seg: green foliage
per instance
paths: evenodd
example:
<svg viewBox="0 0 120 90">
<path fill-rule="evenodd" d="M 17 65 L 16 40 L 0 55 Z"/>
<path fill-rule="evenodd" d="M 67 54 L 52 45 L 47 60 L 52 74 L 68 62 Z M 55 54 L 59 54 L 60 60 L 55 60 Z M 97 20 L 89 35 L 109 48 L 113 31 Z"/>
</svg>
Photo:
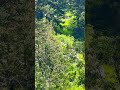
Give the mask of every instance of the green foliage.
<svg viewBox="0 0 120 90">
<path fill-rule="evenodd" d="M 90 84 L 86 84 L 86 89 L 93 88 L 97 90 L 107 89 L 110 90 L 118 90 L 119 88 L 119 83 L 120 79 L 119 78 L 119 74 L 120 70 L 118 56 L 119 58 L 118 52 L 119 54 L 120 48 L 118 48 L 118 43 L 117 43 L 120 39 L 119 37 L 112 37 L 104 36 L 103 33 L 98 32 L 95 28 L 93 29 L 94 26 L 89 24 L 86 27 L 86 52 L 88 52 L 88 54 L 86 56 L 87 61 L 86 64 L 86 79 L 87 81 L 85 82 Z M 99 36 L 95 34 L 98 33 L 99 33 Z M 94 77 L 94 81 L 93 79 Z M 92 86 L 94 87 L 91 87 Z"/>
<path fill-rule="evenodd" d="M 77 7 L 79 7 L 80 1 L 79 3 L 73 0 L 69 1 L 70 0 L 56 0 L 58 1 L 52 0 L 40 0 L 36 1 L 36 19 L 35 26 L 36 24 L 35 33 L 35 45 L 36 50 L 35 55 L 36 59 L 35 76 L 35 89 L 38 90 L 84 90 L 85 78 L 85 69 L 84 50 L 84 42 L 73 37 L 75 37 L 73 34 L 76 29 L 83 27 L 84 18 L 84 14 L 82 8 L 80 12 L 79 10 L 79 16 L 77 13 Z M 77 24 L 80 24 L 77 22 L 81 22 L 81 26 Z"/>
<path fill-rule="evenodd" d="M 115 71 L 114 72 L 114 68 L 109 65 L 105 65 L 104 63 L 103 67 L 105 72 L 105 80 L 111 83 L 118 83 L 118 82 Z"/>
<path fill-rule="evenodd" d="M 77 57 L 81 62 L 85 64 L 85 62 L 83 54 L 78 53 L 77 56 Z"/>
<path fill-rule="evenodd" d="M 61 42 L 62 46 L 66 47 L 67 48 L 72 48 L 74 42 L 74 38 L 72 37 L 61 34 L 62 35 L 59 34 L 54 37 Z"/>
<path fill-rule="evenodd" d="M 62 27 L 61 33 L 63 33 L 67 35 L 72 35 L 74 29 L 77 27 L 76 16 L 75 16 L 69 11 L 67 12 L 65 12 L 64 18 L 61 19 L 62 22 L 60 24 Z"/>
<path fill-rule="evenodd" d="M 86 33 L 85 31 L 86 35 L 85 33 L 86 37 L 86 48 L 89 48 L 91 42 L 92 42 L 94 34 L 93 26 L 89 24 L 87 25 L 86 26 Z"/>
<path fill-rule="evenodd" d="M 64 17 L 66 18 L 62 19 L 62 22 L 64 23 L 59 23 L 64 27 L 70 27 L 71 25 L 75 25 L 76 21 L 73 19 L 77 18 L 69 11 L 70 12 L 66 12 Z"/>
<path fill-rule="evenodd" d="M 83 85 L 79 85 L 81 86 L 73 86 L 72 88 L 66 89 L 69 90 L 85 90 L 85 86 Z"/>
</svg>

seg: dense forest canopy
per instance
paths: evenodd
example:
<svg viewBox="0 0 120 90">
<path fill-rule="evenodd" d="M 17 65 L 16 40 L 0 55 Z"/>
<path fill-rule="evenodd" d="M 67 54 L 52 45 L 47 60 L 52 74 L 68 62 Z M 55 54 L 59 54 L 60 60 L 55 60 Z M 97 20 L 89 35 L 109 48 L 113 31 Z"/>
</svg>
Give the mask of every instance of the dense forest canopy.
<svg viewBox="0 0 120 90">
<path fill-rule="evenodd" d="M 36 60 L 36 67 L 35 76 L 36 74 L 35 81 L 35 86 L 36 90 L 83 90 L 86 88 L 84 87 L 85 81 L 85 72 L 84 47 L 84 39 L 85 13 L 85 9 L 84 0 L 36 0 L 35 3 L 36 4 L 35 9 L 35 46 L 36 50 L 35 54 Z"/>
<path fill-rule="evenodd" d="M 85 53 L 86 67 L 85 65 L 86 70 L 85 75 L 86 85 L 86 89 L 91 90 L 120 90 L 120 50 L 118 42 L 119 44 L 120 42 L 120 24 L 119 26 L 120 20 L 120 12 L 119 14 L 120 8 L 120 1 L 118 0 L 86 0 L 86 9 L 85 16 L 86 21 L 85 40 Z"/>
<path fill-rule="evenodd" d="M 75 37 L 77 39 L 83 39 L 84 35 L 84 29 L 85 17 L 84 19 L 85 11 L 85 7 L 84 2 L 85 4 L 84 0 L 36 0 L 36 10 L 35 14 L 38 21 L 39 20 L 43 18 L 45 18 L 50 22 L 52 22 L 52 25 L 54 29 L 57 33 L 71 35 Z"/>
</svg>

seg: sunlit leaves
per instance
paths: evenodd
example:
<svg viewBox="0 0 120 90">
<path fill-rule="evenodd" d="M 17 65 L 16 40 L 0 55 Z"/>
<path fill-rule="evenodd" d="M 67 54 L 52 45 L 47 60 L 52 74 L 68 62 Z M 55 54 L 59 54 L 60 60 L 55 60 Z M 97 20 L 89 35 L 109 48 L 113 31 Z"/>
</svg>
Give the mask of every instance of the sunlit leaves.
<svg viewBox="0 0 120 90">
<path fill-rule="evenodd" d="M 36 82 L 35 84 L 36 90 L 84 90 L 84 88 L 83 83 L 84 85 L 85 68 L 84 63 L 85 65 L 84 56 L 84 42 L 82 41 L 77 40 L 79 39 L 74 38 L 73 32 L 78 28 L 77 24 L 79 21 L 77 21 L 77 18 L 79 18 L 80 22 L 84 21 L 84 13 L 78 12 L 81 14 L 78 16 L 76 14 L 76 8 L 79 6 L 75 7 L 74 6 L 76 5 L 76 1 L 72 0 L 56 0 L 38 0 L 38 5 L 36 8 L 36 9 L 39 13 L 41 10 L 43 14 L 43 17 L 42 18 L 38 20 L 36 18 L 36 31 L 35 29 L 36 43 Z M 82 24 L 78 26 L 84 26 Z M 75 32 L 78 33 L 79 35 L 79 32 Z M 80 15 L 82 16 L 80 17 L 79 17 Z"/>
<path fill-rule="evenodd" d="M 76 16 L 73 15 L 75 14 L 73 14 L 69 11 L 65 13 L 64 18 L 61 19 L 62 22 L 60 24 L 62 27 L 62 31 L 61 32 L 65 34 L 70 35 L 72 34 L 74 29 L 77 27 Z"/>
<path fill-rule="evenodd" d="M 74 38 L 72 37 L 61 34 L 62 35 L 59 34 L 54 37 L 61 42 L 62 46 L 64 46 L 70 48 L 72 47 L 74 42 Z"/>
<path fill-rule="evenodd" d="M 79 53 L 78 52 L 77 57 L 82 63 L 86 62 L 84 60 L 84 58 L 83 54 Z"/>
</svg>

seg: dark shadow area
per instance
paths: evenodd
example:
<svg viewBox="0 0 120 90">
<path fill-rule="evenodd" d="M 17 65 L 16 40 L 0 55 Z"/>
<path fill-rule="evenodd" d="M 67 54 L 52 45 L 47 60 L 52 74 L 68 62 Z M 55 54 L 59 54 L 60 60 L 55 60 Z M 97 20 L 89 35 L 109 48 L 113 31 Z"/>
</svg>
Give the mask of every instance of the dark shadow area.
<svg viewBox="0 0 120 90">
<path fill-rule="evenodd" d="M 100 0 L 96 1 L 92 0 L 87 0 L 86 3 L 86 32 L 85 30 L 86 38 L 85 36 L 86 42 L 86 64 L 86 90 L 119 90 L 120 88 L 120 58 L 119 60 L 120 54 L 120 46 L 119 48 L 120 40 L 120 24 L 119 26 L 120 20 L 120 2 L 117 0 Z"/>
<path fill-rule="evenodd" d="M 27 1 L 23 0 L 0 0 L 0 90 L 34 90 L 35 84 L 34 86 L 35 78 L 35 56 L 35 52 L 34 27 L 34 6 L 34 1 L 32 0 Z"/>
</svg>

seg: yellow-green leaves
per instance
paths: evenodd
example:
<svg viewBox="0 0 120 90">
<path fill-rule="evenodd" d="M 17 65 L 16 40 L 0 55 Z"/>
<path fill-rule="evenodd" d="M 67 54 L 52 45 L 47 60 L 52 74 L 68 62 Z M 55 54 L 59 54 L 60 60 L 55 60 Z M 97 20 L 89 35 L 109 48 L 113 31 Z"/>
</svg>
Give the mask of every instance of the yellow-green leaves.
<svg viewBox="0 0 120 90">
<path fill-rule="evenodd" d="M 61 34 L 62 35 L 59 34 L 55 36 L 56 39 L 60 41 L 62 46 L 65 47 L 71 48 L 72 47 L 74 42 L 74 38 L 72 37 Z"/>
<path fill-rule="evenodd" d="M 116 74 L 114 68 L 107 64 L 104 64 L 103 66 L 105 73 L 105 80 L 111 83 L 115 83 L 119 81 L 116 79 Z"/>
<path fill-rule="evenodd" d="M 69 16 L 67 17 L 72 16 L 72 13 L 69 11 L 65 13 L 65 16 Z"/>
<path fill-rule="evenodd" d="M 71 35 L 73 32 L 73 28 L 74 30 L 77 24 L 76 20 L 76 16 L 73 14 L 71 14 L 73 13 L 69 11 L 65 13 L 64 18 L 61 19 L 62 22 L 60 24 L 62 27 L 63 28 L 62 31 L 64 34 Z"/>
<path fill-rule="evenodd" d="M 70 27 L 71 25 L 71 24 L 75 23 L 74 19 L 76 18 L 71 12 L 67 12 L 65 13 L 65 17 L 66 18 L 62 19 L 62 23 L 59 23 L 64 27 Z"/>
<path fill-rule="evenodd" d="M 78 52 L 77 57 L 82 63 L 86 63 L 85 62 L 83 54 L 79 53 Z"/>
<path fill-rule="evenodd" d="M 66 90 L 85 90 L 85 86 L 84 85 L 76 86 L 78 85 L 74 86 Z"/>
</svg>

